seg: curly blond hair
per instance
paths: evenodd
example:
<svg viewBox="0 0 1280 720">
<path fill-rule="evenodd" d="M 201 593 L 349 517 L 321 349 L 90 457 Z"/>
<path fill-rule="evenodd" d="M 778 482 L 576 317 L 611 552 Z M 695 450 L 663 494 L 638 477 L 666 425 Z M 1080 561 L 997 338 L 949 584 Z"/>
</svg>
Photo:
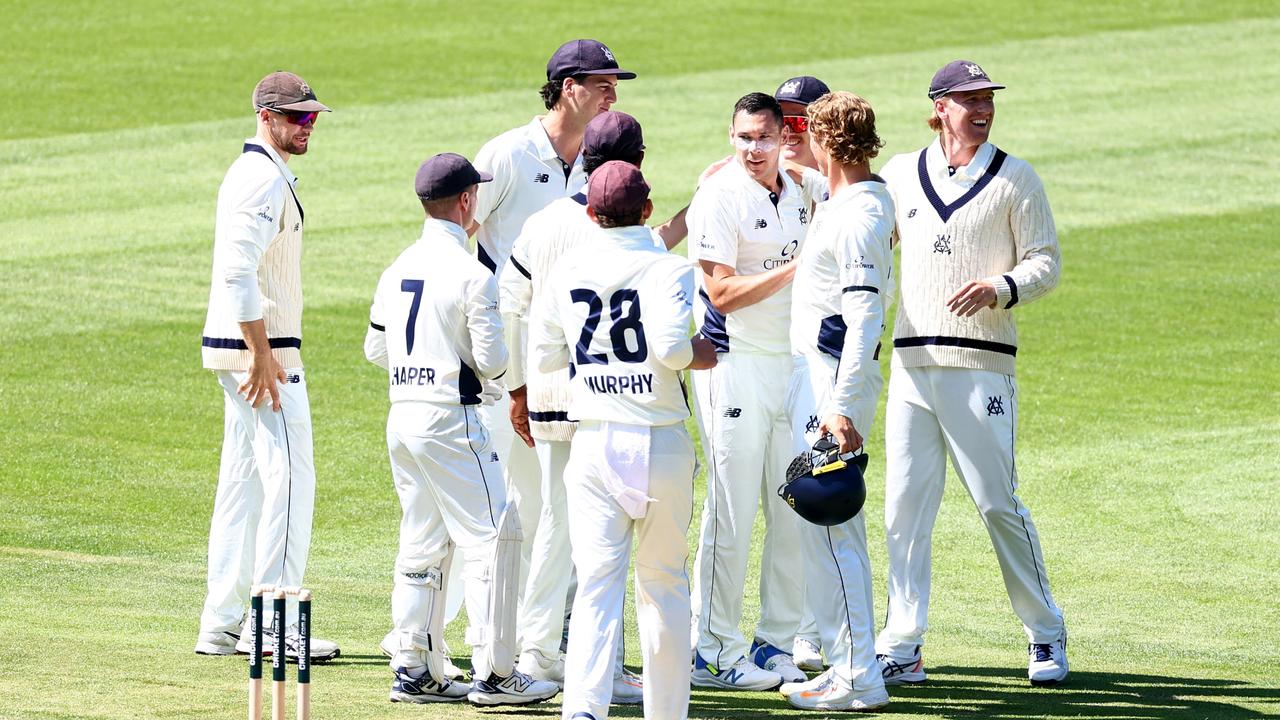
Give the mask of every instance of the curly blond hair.
<svg viewBox="0 0 1280 720">
<path fill-rule="evenodd" d="M 877 156 L 884 144 L 876 132 L 874 111 L 866 100 L 850 92 L 836 91 L 823 96 L 808 106 L 809 131 L 835 162 L 854 165 L 868 162 Z"/>
</svg>

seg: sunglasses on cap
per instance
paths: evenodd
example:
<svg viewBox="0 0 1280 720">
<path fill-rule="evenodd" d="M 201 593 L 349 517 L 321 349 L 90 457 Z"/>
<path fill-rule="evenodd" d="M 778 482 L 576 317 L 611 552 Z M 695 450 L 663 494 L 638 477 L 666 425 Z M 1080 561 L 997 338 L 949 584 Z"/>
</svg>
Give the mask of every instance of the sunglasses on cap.
<svg viewBox="0 0 1280 720">
<path fill-rule="evenodd" d="M 804 115 L 783 115 L 783 125 L 785 129 L 793 133 L 802 134 L 808 131 L 809 119 Z"/>
</svg>

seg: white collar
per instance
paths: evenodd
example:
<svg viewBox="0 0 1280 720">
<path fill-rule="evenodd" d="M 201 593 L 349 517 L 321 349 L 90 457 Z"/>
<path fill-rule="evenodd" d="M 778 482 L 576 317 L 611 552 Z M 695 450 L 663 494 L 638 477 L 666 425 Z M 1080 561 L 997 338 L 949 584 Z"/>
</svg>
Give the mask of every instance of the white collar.
<svg viewBox="0 0 1280 720">
<path fill-rule="evenodd" d="M 940 135 L 929 147 L 926 152 L 926 162 L 930 175 L 937 180 L 951 182 L 964 186 L 971 186 L 983 176 L 995 152 L 995 146 L 988 141 L 980 145 L 970 162 L 964 166 L 957 168 L 954 174 L 950 174 L 947 159 L 942 149 Z"/>
<path fill-rule="evenodd" d="M 275 149 L 269 144 L 256 137 L 245 139 L 245 144 L 252 144 L 263 149 L 268 156 L 276 165 L 280 171 L 291 185 L 296 184 L 297 179 Z"/>
<path fill-rule="evenodd" d="M 462 249 L 467 250 L 468 239 L 466 232 L 461 226 L 451 221 L 443 220 L 427 217 L 424 222 L 421 240 L 427 240 L 432 237 L 439 238 L 452 238 Z"/>
<path fill-rule="evenodd" d="M 639 225 L 610 228 L 601 228 L 604 235 L 612 243 L 620 247 L 627 248 L 654 249 L 653 233 L 648 226 L 641 224 Z"/>
</svg>

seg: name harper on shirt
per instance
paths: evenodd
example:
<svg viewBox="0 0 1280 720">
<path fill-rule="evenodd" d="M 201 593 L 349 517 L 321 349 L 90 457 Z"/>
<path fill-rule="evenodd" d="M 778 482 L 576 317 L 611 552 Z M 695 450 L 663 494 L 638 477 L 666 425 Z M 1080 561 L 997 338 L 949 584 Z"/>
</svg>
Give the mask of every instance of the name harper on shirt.
<svg viewBox="0 0 1280 720">
<path fill-rule="evenodd" d="M 593 377 L 584 378 L 587 387 L 595 394 L 637 394 L 653 392 L 653 374 L 637 374 L 627 376 L 615 377 L 611 376 Z"/>
<path fill-rule="evenodd" d="M 391 385 L 435 385 L 435 368 L 419 367 L 405 367 L 393 366 L 390 370 Z"/>
</svg>

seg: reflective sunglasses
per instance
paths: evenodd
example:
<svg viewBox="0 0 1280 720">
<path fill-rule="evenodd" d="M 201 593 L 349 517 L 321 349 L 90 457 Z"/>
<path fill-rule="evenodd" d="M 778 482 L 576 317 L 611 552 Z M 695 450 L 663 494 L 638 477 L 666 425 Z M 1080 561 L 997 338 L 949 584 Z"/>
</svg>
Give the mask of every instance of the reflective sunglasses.
<svg viewBox="0 0 1280 720">
<path fill-rule="evenodd" d="M 783 115 L 783 125 L 785 129 L 793 133 L 802 134 L 808 132 L 809 120 L 806 115 Z"/>
<path fill-rule="evenodd" d="M 319 111 L 310 111 L 304 112 L 277 110 L 266 108 L 273 112 L 282 115 L 287 122 L 294 125 L 303 126 L 311 125 L 315 123 L 319 115 Z"/>
</svg>

